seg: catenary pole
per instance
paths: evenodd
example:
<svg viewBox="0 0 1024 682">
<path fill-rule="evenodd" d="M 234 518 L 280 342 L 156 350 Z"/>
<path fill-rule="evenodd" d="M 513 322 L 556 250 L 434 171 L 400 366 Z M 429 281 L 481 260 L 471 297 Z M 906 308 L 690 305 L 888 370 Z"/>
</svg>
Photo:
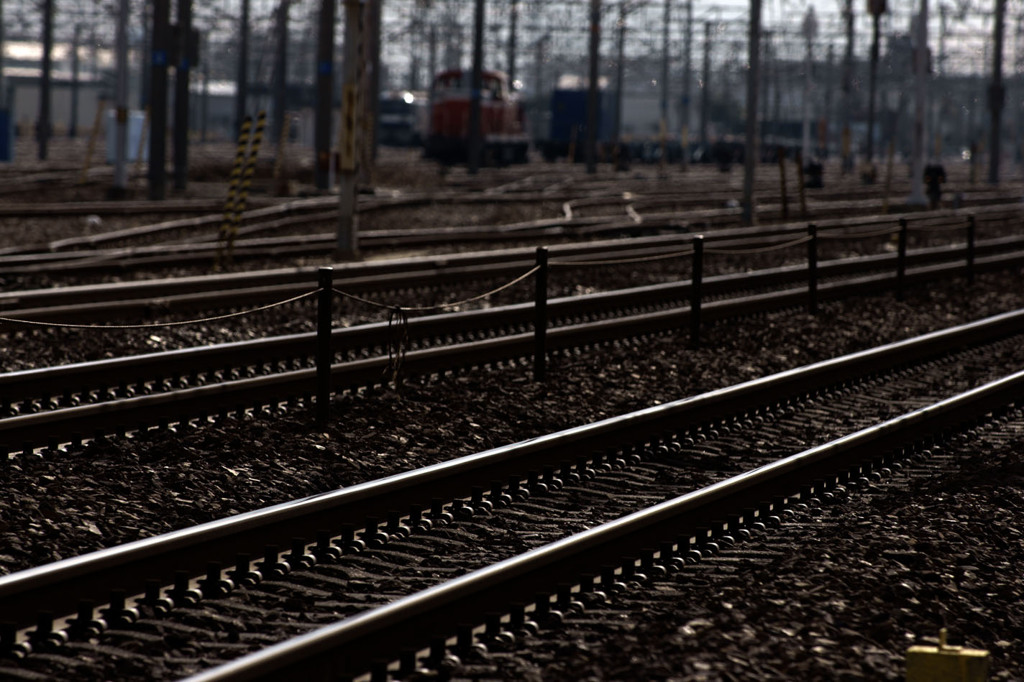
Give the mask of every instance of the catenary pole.
<svg viewBox="0 0 1024 682">
<path fill-rule="evenodd" d="M 51 81 L 53 37 L 54 0 L 44 0 L 43 7 L 43 33 L 42 40 L 43 46 L 39 114 L 37 125 L 38 157 L 41 161 L 47 159 L 51 122 Z"/>
<path fill-rule="evenodd" d="M 80 84 L 80 65 L 79 52 L 81 32 L 81 24 L 76 22 L 73 28 L 73 34 L 71 52 L 71 67 L 72 71 L 70 112 L 68 132 L 68 136 L 72 138 L 76 137 L 77 133 Z"/>
<path fill-rule="evenodd" d="M 360 92 L 362 76 L 362 30 L 363 0 L 344 0 L 345 20 L 343 71 L 340 154 L 339 163 L 339 221 L 337 230 L 336 255 L 344 259 L 354 259 L 358 257 L 358 215 L 356 209 L 357 192 L 358 150 L 361 111 Z"/>
<path fill-rule="evenodd" d="M 681 138 L 682 157 L 681 162 L 684 171 L 689 165 L 689 141 L 691 118 L 691 97 L 692 63 L 693 19 L 693 0 L 688 0 L 686 6 L 686 30 L 684 46 L 685 53 L 684 60 L 684 69 L 682 89 L 682 115 Z"/>
<path fill-rule="evenodd" d="M 249 26 L 250 0 L 241 0 L 241 7 L 239 31 L 239 42 L 236 81 L 235 108 L 235 118 L 234 125 L 236 131 L 240 129 L 247 113 L 248 68 L 249 50 Z"/>
<path fill-rule="evenodd" d="M 319 11 L 319 26 L 317 47 L 316 100 L 316 112 L 314 136 L 315 156 L 315 187 L 322 190 L 328 189 L 330 173 L 331 124 L 333 101 L 335 9 L 336 0 L 321 0 Z"/>
<path fill-rule="evenodd" d="M 273 76 L 273 123 L 271 136 L 279 145 L 285 132 L 286 105 L 287 95 L 288 31 L 290 0 L 282 0 L 277 8 L 276 35 L 277 39 L 275 48 Z"/>
<path fill-rule="evenodd" d="M 170 35 L 169 20 L 170 0 L 153 0 L 153 21 L 151 67 L 151 103 L 148 180 L 149 184 L 149 199 L 154 200 L 163 200 L 166 194 L 166 149 L 168 64 L 170 48 Z"/>
<path fill-rule="evenodd" d="M 483 151 L 483 132 L 481 128 L 482 67 L 483 59 L 483 42 L 485 7 L 485 0 L 475 0 L 474 26 L 469 123 L 468 174 L 476 174 L 481 166 Z"/>
<path fill-rule="evenodd" d="M 660 122 L 663 152 L 665 152 L 664 145 L 664 137 L 669 128 L 669 113 L 670 83 L 669 79 L 670 47 L 670 36 L 671 0 L 664 0 L 662 27 L 662 52 L 660 102 Z"/>
<path fill-rule="evenodd" d="M 510 15 L 509 19 L 510 23 L 507 52 L 508 75 L 510 86 L 514 86 L 517 76 L 517 66 L 516 62 L 517 52 L 518 7 L 518 0 L 510 0 Z"/>
<path fill-rule="evenodd" d="M 928 38 L 928 0 L 921 0 L 917 23 L 915 46 L 915 104 L 912 149 L 911 180 L 911 193 L 906 202 L 911 205 L 927 205 L 927 199 L 924 193 L 923 181 L 925 146 L 925 121 L 927 102 L 927 68 L 928 56 L 927 52 Z"/>
<path fill-rule="evenodd" d="M 624 92 L 624 51 L 626 28 L 626 4 L 621 2 L 619 9 L 616 72 L 616 87 L 614 113 L 612 132 L 612 142 L 617 147 L 621 147 L 621 133 L 622 107 Z"/>
<path fill-rule="evenodd" d="M 710 80 L 711 40 L 712 26 L 710 21 L 704 21 L 704 31 L 702 93 L 700 116 L 700 137 L 705 155 L 709 152 L 710 146 L 708 126 L 710 98 Z"/>
<path fill-rule="evenodd" d="M 989 178 L 989 184 L 999 184 L 999 170 L 1001 151 L 1002 114 L 1005 98 L 1005 91 L 1002 72 L 1003 64 L 1006 0 L 996 0 L 993 54 L 993 65 L 992 80 L 989 90 L 989 103 L 991 119 L 990 133 Z"/>
<path fill-rule="evenodd" d="M 598 81 L 599 67 L 601 0 L 590 0 L 589 54 L 589 76 L 587 106 L 587 129 L 585 154 L 586 162 L 586 170 L 589 175 L 597 172 L 597 128 L 599 124 L 599 85 Z"/>
<path fill-rule="evenodd" d="M 116 58 L 117 62 L 115 156 L 114 182 L 112 196 L 116 198 L 123 198 L 127 187 L 127 152 L 128 84 L 128 47 L 127 28 L 129 16 L 129 0 L 119 0 L 119 7 L 116 31 Z"/>
<path fill-rule="evenodd" d="M 176 190 L 184 190 L 187 184 L 188 152 L 190 83 L 192 43 L 191 29 L 192 17 L 192 0 L 178 0 L 178 33 L 177 40 L 178 62 L 176 66 L 175 79 L 174 127 L 173 131 L 174 153 L 174 186 Z"/>
<path fill-rule="evenodd" d="M 849 172 L 853 167 L 853 151 L 850 145 L 853 101 L 853 65 L 854 43 L 854 17 L 853 0 L 846 0 L 843 13 L 845 21 L 846 39 L 842 79 L 842 117 L 841 138 L 843 142 L 841 146 L 842 152 L 842 173 Z"/>
<path fill-rule="evenodd" d="M 742 212 L 744 225 L 753 225 L 756 221 L 754 190 L 755 173 L 759 159 L 757 113 L 758 107 L 760 40 L 761 0 L 750 0 L 750 11 L 748 47 L 748 59 L 750 67 L 747 74 L 746 105 L 746 150 L 744 158 L 744 182 Z"/>
<path fill-rule="evenodd" d="M 872 40 L 870 54 L 867 134 L 866 147 L 866 162 L 869 167 L 873 164 L 876 103 L 877 76 L 879 57 L 880 29 L 880 18 L 886 7 L 885 0 L 871 0 L 869 7 L 872 18 Z"/>
</svg>

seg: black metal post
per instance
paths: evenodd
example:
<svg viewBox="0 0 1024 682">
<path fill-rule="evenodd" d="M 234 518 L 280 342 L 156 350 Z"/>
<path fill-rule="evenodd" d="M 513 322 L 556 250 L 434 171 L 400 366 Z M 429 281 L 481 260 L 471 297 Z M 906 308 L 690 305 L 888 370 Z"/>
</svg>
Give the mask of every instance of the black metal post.
<svg viewBox="0 0 1024 682">
<path fill-rule="evenodd" d="M 240 129 L 246 116 L 246 99 L 248 84 L 248 57 L 250 0 L 241 0 L 241 14 L 239 24 L 239 42 L 236 85 L 235 108 L 235 118 L 234 125 L 236 130 Z"/>
<path fill-rule="evenodd" d="M 316 360 L 317 381 L 316 414 L 317 423 L 321 426 L 325 426 L 329 419 L 331 396 L 331 368 L 333 356 L 331 345 L 332 327 L 333 267 L 321 267 L 318 271 L 317 339 Z"/>
<path fill-rule="evenodd" d="M 898 243 L 897 283 L 897 301 L 904 301 L 904 289 L 906 262 L 907 238 L 907 220 L 904 218 L 899 218 L 900 229 Z"/>
<path fill-rule="evenodd" d="M 481 107 L 482 85 L 483 43 L 485 8 L 485 0 L 475 0 L 473 51 L 471 79 L 471 92 L 469 118 L 468 161 L 468 173 L 472 175 L 478 173 L 482 162 L 484 141 L 481 123 L 482 119 Z"/>
<path fill-rule="evenodd" d="M 331 141 L 331 121 L 333 109 L 334 51 L 335 0 L 322 0 L 320 7 L 318 41 L 317 45 L 316 106 L 314 140 L 316 158 L 314 168 L 315 187 L 321 190 L 328 189 L 329 181 Z"/>
<path fill-rule="evenodd" d="M 974 284 L 975 278 L 974 266 L 975 254 L 975 242 L 976 220 L 974 215 L 968 216 L 966 260 L 967 274 L 968 284 Z"/>
<path fill-rule="evenodd" d="M 817 289 L 818 278 L 817 271 L 818 262 L 817 245 L 817 228 L 815 224 L 808 224 L 808 286 L 809 302 L 808 306 L 810 315 L 816 315 L 818 312 Z"/>
<path fill-rule="evenodd" d="M 150 89 L 151 108 L 149 144 L 149 197 L 152 201 L 165 199 L 166 189 L 166 145 L 168 62 L 170 54 L 170 35 L 169 18 L 170 0 L 153 0 L 153 22 Z"/>
<path fill-rule="evenodd" d="M 536 262 L 537 270 L 535 278 L 535 319 L 534 328 L 535 332 L 534 369 L 534 381 L 543 381 L 546 373 L 546 344 L 547 314 L 548 264 L 548 251 L 546 247 L 538 247 L 536 251 Z"/>
<path fill-rule="evenodd" d="M 702 293 L 704 239 L 702 235 L 698 235 L 693 238 L 693 253 L 691 283 L 690 309 L 691 347 L 695 348 L 699 347 L 699 339 Z"/>
<path fill-rule="evenodd" d="M 601 10 L 601 0 L 591 0 L 590 5 L 589 61 L 588 66 L 589 77 L 586 113 L 586 131 L 585 146 L 586 172 L 591 175 L 597 172 L 597 130 L 599 118 L 599 100 L 600 94 L 598 89 Z"/>
<path fill-rule="evenodd" d="M 192 19 L 192 0 L 178 0 L 178 34 L 177 38 L 178 60 L 175 73 L 175 93 L 173 135 L 174 159 L 174 189 L 183 191 L 187 185 L 188 160 L 189 110 L 190 90 L 189 85 L 192 66 L 190 56 L 192 45 L 191 29 Z"/>
<path fill-rule="evenodd" d="M 285 131 L 286 108 L 287 96 L 288 28 L 290 0 L 281 0 L 276 13 L 276 42 L 274 58 L 273 81 L 273 103 L 272 138 L 279 146 Z"/>
<path fill-rule="evenodd" d="M 43 42 L 42 69 L 40 81 L 40 101 L 37 128 L 38 156 L 39 160 L 46 160 L 48 156 L 48 142 L 50 137 L 51 121 L 51 78 L 54 20 L 54 0 L 44 0 L 42 5 L 43 13 Z"/>
</svg>

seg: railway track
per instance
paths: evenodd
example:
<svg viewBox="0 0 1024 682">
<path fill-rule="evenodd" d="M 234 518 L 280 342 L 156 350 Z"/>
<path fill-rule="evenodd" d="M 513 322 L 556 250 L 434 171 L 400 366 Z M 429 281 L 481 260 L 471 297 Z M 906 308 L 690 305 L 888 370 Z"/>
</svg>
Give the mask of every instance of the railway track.
<svg viewBox="0 0 1024 682">
<path fill-rule="evenodd" d="M 182 676 L 268 644 L 268 637 L 303 636 L 196 679 L 254 679 L 296 675 L 361 674 L 400 659 L 407 675 L 422 647 L 431 647 L 437 665 L 450 637 L 472 649 L 477 628 L 489 642 L 583 602 L 596 603 L 596 592 L 617 592 L 623 584 L 706 555 L 735 536 L 774 522 L 786 507 L 836 495 L 888 470 L 922 443 L 942 442 L 942 434 L 1020 400 L 1024 375 L 1000 378 L 1000 369 L 1023 366 L 1024 313 L 1018 312 L 803 368 L 411 472 L 72 559 L 0 578 L 0 609 L 11 622 L 4 631 L 4 645 L 26 657 L 11 670 L 43 672 L 57 666 L 81 679 L 116 678 L 140 665 L 153 672 L 154 658 L 168 665 L 160 674 Z M 203 639 L 184 657 L 164 651 L 181 647 L 182 636 Z M 51 623 L 65 614 L 76 618 L 65 633 Z M 148 656 L 119 653 L 137 651 L 143 642 Z M 442 582 L 476 566 L 480 570 Z M 340 647 L 342 660 L 327 657 Z"/>
<path fill-rule="evenodd" d="M 535 302 L 413 318 L 398 327 L 388 322 L 90 362 L 0 374 L 0 406 L 8 416 L 0 421 L 0 451 L 24 453 L 141 429 L 164 428 L 177 423 L 291 404 L 311 404 L 313 395 L 324 401 L 330 393 L 388 384 L 407 376 L 427 376 L 476 366 L 533 359 L 535 376 L 542 376 L 545 354 L 641 335 L 690 328 L 696 336 L 701 324 L 852 296 L 883 292 L 940 278 L 969 276 L 966 263 L 921 265 L 898 272 L 876 273 L 896 257 L 820 264 L 822 284 L 813 286 L 813 302 L 808 290 L 806 268 L 789 268 L 710 278 L 701 282 L 699 307 L 695 307 L 693 281 L 547 300 L 539 291 Z M 972 273 L 1024 264 L 1024 252 L 975 258 Z M 950 257 L 948 249 L 916 255 Z M 321 305 L 329 312 L 330 302 L 320 290 Z M 543 325 L 536 321 L 543 309 Z"/>
<path fill-rule="evenodd" d="M 739 208 L 694 209 L 681 197 L 635 196 L 625 191 L 611 196 L 563 201 L 564 216 L 491 226 L 390 229 L 364 229 L 360 234 L 360 248 L 371 250 L 449 246 L 453 243 L 489 244 L 543 240 L 592 238 L 610 235 L 644 235 L 715 230 L 739 227 Z M 224 219 L 221 211 L 204 215 L 2 249 L 0 263 L 8 275 L 55 274 L 84 276 L 113 269 L 123 272 L 156 267 L 209 266 L 219 257 L 218 229 Z M 239 260 L 330 256 L 337 240 L 332 230 L 338 219 L 336 200 L 328 197 L 270 205 L 246 212 L 232 258 Z M 968 208 L 939 212 L 935 215 L 899 214 L 877 219 L 877 200 L 840 200 L 815 204 L 814 221 L 824 228 L 909 219 L 923 224 L 947 219 L 948 214 L 966 216 Z M 365 200 L 360 210 L 368 214 L 375 210 L 429 203 L 441 206 L 448 202 L 539 202 L 543 197 L 489 195 L 483 196 L 416 195 Z M 1018 203 L 1008 203 L 1005 193 L 972 193 L 969 211 L 977 213 L 981 221 L 1020 216 Z M 783 221 L 782 209 L 774 203 L 761 207 L 763 221 Z M 180 213 L 207 205 L 188 201 L 175 210 Z M 594 213 L 593 206 L 611 206 L 614 211 Z M 806 229 L 805 224 L 788 224 L 789 231 Z M 43 207 L 33 208 L 31 215 L 38 215 Z M 70 216 L 77 208 L 64 207 Z M 98 209 L 99 205 L 87 204 L 86 209 Z M 138 210 L 149 208 L 151 202 L 142 204 Z"/>
<path fill-rule="evenodd" d="M 190 314 L 263 305 L 307 292 L 316 278 L 311 268 L 286 269 L 0 292 L 0 315 L 26 320 L 74 323 L 96 319 L 146 319 L 171 314 Z M 977 239 L 978 226 L 994 226 L 1019 217 L 1018 206 L 994 208 L 980 213 L 954 212 L 903 221 L 886 216 L 863 219 L 829 221 L 817 225 L 819 257 L 861 251 L 895 235 L 901 224 L 906 225 L 907 239 L 939 237 L 945 244 L 910 251 L 908 266 L 957 257 L 957 242 L 965 259 L 975 255 L 984 256 L 1015 248 L 1023 238 L 1014 235 Z M 437 290 L 457 283 L 510 280 L 534 265 L 535 249 L 523 248 L 432 257 L 420 257 L 335 265 L 337 286 L 352 294 L 388 291 Z M 676 251 L 681 255 L 693 245 L 693 234 L 639 238 L 549 247 L 552 259 L 578 261 L 581 267 L 607 261 L 623 261 L 628 267 L 645 258 L 656 264 Z M 806 262 L 806 249 L 777 250 L 807 234 L 807 224 L 713 231 L 703 237 L 708 250 L 740 255 L 766 249 L 775 260 Z M 895 254 L 879 254 L 877 266 L 884 269 Z M 748 255 L 740 267 L 747 270 L 752 263 Z M 11 264 L 7 271 L 15 274 L 18 266 Z"/>
</svg>

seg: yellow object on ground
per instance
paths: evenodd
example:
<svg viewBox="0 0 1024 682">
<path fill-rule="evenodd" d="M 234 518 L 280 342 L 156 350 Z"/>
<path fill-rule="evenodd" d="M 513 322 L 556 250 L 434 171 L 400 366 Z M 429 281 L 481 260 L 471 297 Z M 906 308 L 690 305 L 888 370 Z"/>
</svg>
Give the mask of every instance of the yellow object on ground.
<svg viewBox="0 0 1024 682">
<path fill-rule="evenodd" d="M 988 679 L 989 653 L 984 650 L 969 649 L 958 646 L 949 646 L 946 642 L 947 632 L 944 627 L 940 632 L 939 646 L 916 645 L 908 648 L 906 660 L 907 671 L 906 682 L 984 682 Z"/>
</svg>

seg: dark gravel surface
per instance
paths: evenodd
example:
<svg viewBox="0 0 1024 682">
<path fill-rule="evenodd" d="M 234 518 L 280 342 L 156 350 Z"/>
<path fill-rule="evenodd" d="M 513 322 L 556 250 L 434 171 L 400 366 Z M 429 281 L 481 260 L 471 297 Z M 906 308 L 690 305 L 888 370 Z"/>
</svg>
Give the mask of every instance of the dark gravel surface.
<svg viewBox="0 0 1024 682">
<path fill-rule="evenodd" d="M 592 680 L 904 680 L 906 648 L 915 644 L 936 644 L 940 628 L 948 627 L 950 644 L 990 651 L 992 680 L 1024 679 L 1024 590 L 1019 569 L 1024 557 L 1024 458 L 1024 416 L 1019 409 L 1005 425 L 979 430 L 944 447 L 906 473 L 852 495 L 843 503 L 797 513 L 781 526 L 662 579 L 642 584 L 567 619 L 564 626 L 521 638 L 514 650 L 485 657 L 463 656 L 462 664 L 451 668 L 451 679 Z"/>
<path fill-rule="evenodd" d="M 678 398 L 1021 306 L 1024 295 L 1020 272 L 984 277 L 973 290 L 953 282 L 912 291 L 904 304 L 885 297 L 828 304 L 817 318 L 790 311 L 712 327 L 701 350 L 687 351 L 685 340 L 671 334 L 554 357 L 546 384 L 534 383 L 526 366 L 470 371 L 427 382 L 407 381 L 400 389 L 369 391 L 335 398 L 336 422 L 323 431 L 312 426 L 310 413 L 300 408 L 283 415 L 228 420 L 169 436 L 159 433 L 89 445 L 82 451 L 57 455 L 37 463 L 14 462 L 5 477 L 5 502 L 0 508 L 0 568 L 8 572 L 100 548 L 482 450 Z"/>
<path fill-rule="evenodd" d="M 3 475 L 5 494 L 0 505 L 0 574 L 486 449 L 1019 307 L 1024 303 L 1024 272 L 982 276 L 973 288 L 951 281 L 910 291 L 905 304 L 883 297 L 826 304 L 817 318 L 790 310 L 709 328 L 699 351 L 686 350 L 686 339 L 669 334 L 554 357 L 545 384 L 532 382 L 528 367 L 518 365 L 459 373 L 425 382 L 409 381 L 397 388 L 337 396 L 334 423 L 320 431 L 304 409 L 227 420 L 181 431 L 99 443 L 30 463 L 15 461 Z M 571 641 L 548 658 L 510 654 L 511 664 L 500 675 L 508 679 L 898 679 L 905 646 L 934 635 L 941 623 L 976 624 L 951 633 L 951 640 L 991 649 L 998 679 L 1021 679 L 1021 582 L 1022 478 L 1024 443 L 1019 431 L 1001 442 L 971 441 L 964 473 L 914 484 L 926 495 L 868 495 L 857 512 L 835 506 L 826 534 L 793 533 L 793 551 L 778 559 L 707 578 L 707 585 L 660 591 L 638 611 L 623 607 L 619 628 Z M 4 337 L 6 368 L 124 354 L 125 347 L 156 349 L 236 338 L 238 327 L 184 331 L 191 339 L 173 339 L 163 332 L 140 334 L 128 340 L 74 343 L 56 333 L 23 333 Z M 895 545 L 918 557 L 909 565 L 884 554 Z"/>
</svg>

